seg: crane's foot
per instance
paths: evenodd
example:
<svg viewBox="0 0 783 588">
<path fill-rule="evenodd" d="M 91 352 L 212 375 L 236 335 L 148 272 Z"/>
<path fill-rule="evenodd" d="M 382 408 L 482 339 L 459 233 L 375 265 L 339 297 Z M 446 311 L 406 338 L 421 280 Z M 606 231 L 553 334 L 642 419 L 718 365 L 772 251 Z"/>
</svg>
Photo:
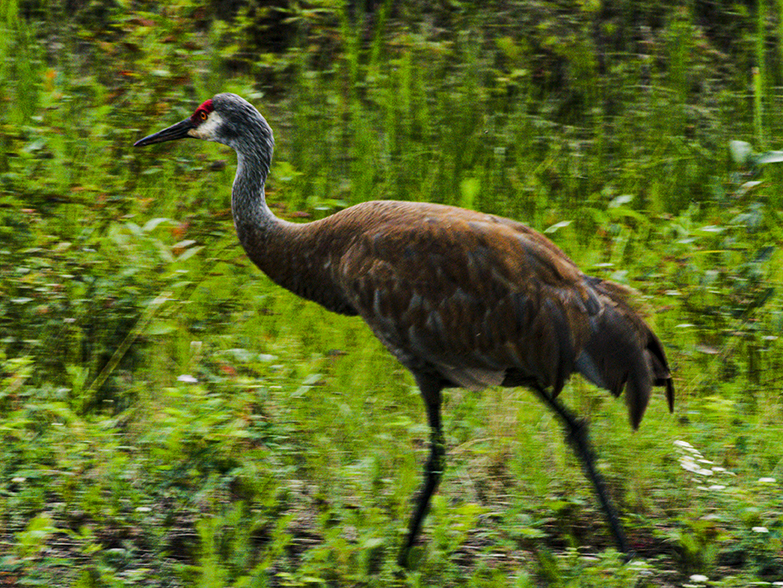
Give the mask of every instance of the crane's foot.
<svg viewBox="0 0 783 588">
<path fill-rule="evenodd" d="M 428 511 L 431 497 L 439 485 L 445 463 L 445 445 L 442 431 L 440 410 L 442 386 L 439 381 L 430 379 L 420 374 L 416 377 L 425 403 L 431 435 L 430 440 L 430 454 L 424 468 L 424 479 L 422 485 L 417 494 L 415 509 L 410 519 L 407 534 L 397 560 L 399 566 L 405 569 L 409 568 L 411 551 L 420 530 L 422 522 Z"/>
<path fill-rule="evenodd" d="M 622 527 L 618 513 L 610 498 L 603 479 L 595 465 L 595 454 L 589 441 L 588 434 L 588 425 L 586 420 L 578 418 L 546 391 L 542 388 L 534 387 L 539 396 L 556 412 L 566 429 L 566 440 L 582 463 L 583 470 L 592 483 L 616 543 L 618 551 L 625 554 L 630 553 L 624 531 Z"/>
<path fill-rule="evenodd" d="M 400 550 L 397 560 L 397 565 L 401 568 L 405 570 L 409 569 L 410 563 L 410 548 L 406 546 Z"/>
</svg>

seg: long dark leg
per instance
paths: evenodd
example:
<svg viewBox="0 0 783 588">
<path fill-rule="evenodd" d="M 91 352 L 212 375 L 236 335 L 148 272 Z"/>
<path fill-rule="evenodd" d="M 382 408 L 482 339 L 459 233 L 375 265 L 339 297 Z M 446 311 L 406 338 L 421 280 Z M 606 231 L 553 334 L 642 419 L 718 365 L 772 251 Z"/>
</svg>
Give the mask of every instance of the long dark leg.
<svg viewBox="0 0 783 588">
<path fill-rule="evenodd" d="M 587 424 L 585 420 L 579 419 L 545 390 L 539 387 L 533 386 L 534 391 L 556 412 L 567 429 L 567 440 L 582 463 L 585 473 L 592 482 L 616 542 L 619 551 L 628 554 L 629 550 L 623 529 L 620 523 L 618 513 L 608 495 L 603 479 L 595 467 L 595 455 L 588 439 Z"/>
<path fill-rule="evenodd" d="M 428 511 L 430 499 L 439 484 L 445 462 L 445 449 L 441 423 L 440 407 L 442 386 L 437 382 L 424 378 L 416 377 L 425 403 L 431 432 L 430 443 L 430 454 L 424 468 L 424 480 L 417 494 L 415 509 L 410 519 L 407 535 L 398 558 L 398 564 L 402 567 L 407 567 L 409 553 L 418 535 L 422 522 Z"/>
</svg>

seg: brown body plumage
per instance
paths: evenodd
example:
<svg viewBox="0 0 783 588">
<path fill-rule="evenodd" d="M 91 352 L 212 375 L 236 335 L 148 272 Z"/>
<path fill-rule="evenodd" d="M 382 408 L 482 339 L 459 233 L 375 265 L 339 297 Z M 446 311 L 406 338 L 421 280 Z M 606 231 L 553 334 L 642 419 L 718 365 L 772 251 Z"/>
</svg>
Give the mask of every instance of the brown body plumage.
<svg viewBox="0 0 783 588">
<path fill-rule="evenodd" d="M 541 234 L 513 220 L 454 207 L 424 203 L 382 201 L 359 204 L 316 222 L 296 225 L 276 218 L 265 204 L 264 185 L 272 154 L 272 133 L 265 121 L 252 106 L 237 96 L 221 94 L 203 104 L 191 118 L 136 143 L 142 145 L 190 136 L 222 142 L 233 147 L 240 157 L 231 203 L 239 239 L 252 261 L 276 283 L 335 312 L 361 316 L 387 348 L 412 372 L 422 393 L 432 434 L 424 481 L 399 560 L 404 566 L 445 464 L 440 411 L 442 388 L 459 386 L 478 391 L 490 385 L 525 386 L 537 393 L 559 416 L 568 429 L 568 437 L 593 482 L 620 549 L 628 550 L 621 526 L 594 465 L 585 425 L 555 399 L 574 371 L 618 397 L 624 389 L 632 427 L 638 428 L 654 386 L 665 386 L 670 411 L 673 407 L 673 384 L 660 341 L 626 301 L 621 286 L 583 274 L 563 252 Z"/>
<path fill-rule="evenodd" d="M 410 371 L 424 371 L 442 379 L 444 385 L 479 390 L 492 385 L 518 385 L 534 380 L 557 395 L 572 372 L 579 371 L 596 384 L 619 396 L 627 382 L 626 400 L 633 428 L 638 427 L 648 402 L 652 385 L 666 385 L 670 404 L 673 398 L 665 356 L 657 337 L 625 301 L 621 286 L 584 275 L 562 251 L 539 233 L 516 221 L 445 205 L 411 202 L 379 201 L 359 204 L 316 222 L 288 226 L 282 239 L 275 236 L 262 242 L 242 240 L 249 257 L 278 284 L 337 313 L 362 316 L 379 339 Z"/>
</svg>

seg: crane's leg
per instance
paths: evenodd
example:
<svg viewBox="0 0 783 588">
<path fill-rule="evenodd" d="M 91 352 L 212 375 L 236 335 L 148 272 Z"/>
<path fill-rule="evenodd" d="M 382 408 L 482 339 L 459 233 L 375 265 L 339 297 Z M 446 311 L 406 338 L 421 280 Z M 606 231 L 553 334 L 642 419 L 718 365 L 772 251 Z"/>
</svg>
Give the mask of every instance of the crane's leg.
<svg viewBox="0 0 783 588">
<path fill-rule="evenodd" d="M 619 519 L 618 513 L 610 499 L 603 480 L 595 466 L 595 454 L 589 442 L 587 428 L 587 421 L 579 419 L 545 390 L 537 386 L 533 386 L 534 391 L 556 412 L 567 429 L 567 441 L 581 461 L 586 474 L 593 484 L 597 496 L 603 509 L 615 540 L 619 551 L 628 554 L 629 550 L 624 532 Z"/>
<path fill-rule="evenodd" d="M 426 377 L 416 377 L 425 404 L 431 432 L 430 443 L 430 454 L 424 468 L 424 479 L 422 485 L 417 494 L 415 509 L 410 519 L 407 536 L 398 557 L 398 564 L 405 569 L 408 564 L 408 555 L 418 535 L 422 522 L 428 511 L 430 499 L 439 484 L 445 462 L 445 450 L 440 413 L 442 384 Z"/>
</svg>

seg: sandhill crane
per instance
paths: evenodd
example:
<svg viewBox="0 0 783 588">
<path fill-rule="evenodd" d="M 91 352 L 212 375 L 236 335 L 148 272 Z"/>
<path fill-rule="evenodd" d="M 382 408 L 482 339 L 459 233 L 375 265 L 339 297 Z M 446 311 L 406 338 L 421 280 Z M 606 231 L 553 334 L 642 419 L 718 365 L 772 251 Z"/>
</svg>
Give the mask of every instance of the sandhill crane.
<svg viewBox="0 0 783 588">
<path fill-rule="evenodd" d="M 566 428 L 567 438 L 592 482 L 620 552 L 628 552 L 624 531 L 595 466 L 585 421 L 577 418 L 556 398 L 573 371 L 618 397 L 625 387 L 630 423 L 636 430 L 646 409 L 653 386 L 664 386 L 670 412 L 673 408 L 674 388 L 661 342 L 626 301 L 621 286 L 583 274 L 561 250 L 539 233 L 518 222 L 493 215 L 432 203 L 381 201 L 361 203 L 314 222 L 295 224 L 276 218 L 265 201 L 265 183 L 270 167 L 274 144 L 272 130 L 257 109 L 238 95 L 223 93 L 203 102 L 189 118 L 134 143 L 141 146 L 190 137 L 223 143 L 237 151 L 238 163 L 232 194 L 232 212 L 238 238 L 250 259 L 277 284 L 336 313 L 361 316 L 388 350 L 412 373 L 425 404 L 431 435 L 424 477 L 397 562 L 407 568 L 409 551 L 414 544 L 446 461 L 441 419 L 441 391 L 454 386 L 477 391 L 492 386 L 527 386 L 554 410 Z"/>
</svg>

